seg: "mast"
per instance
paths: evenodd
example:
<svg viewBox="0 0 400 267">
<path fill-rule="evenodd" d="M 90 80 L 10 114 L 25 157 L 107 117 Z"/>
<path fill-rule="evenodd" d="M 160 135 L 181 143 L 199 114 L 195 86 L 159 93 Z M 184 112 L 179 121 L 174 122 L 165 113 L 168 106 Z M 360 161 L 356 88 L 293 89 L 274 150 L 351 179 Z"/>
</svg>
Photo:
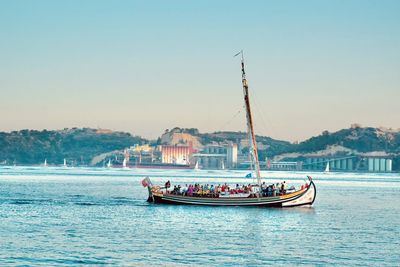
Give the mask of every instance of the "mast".
<svg viewBox="0 0 400 267">
<path fill-rule="evenodd" d="M 250 151 L 252 158 L 255 171 L 258 185 L 259 185 L 261 189 L 261 179 L 259 162 L 257 149 L 256 136 L 255 138 L 253 123 L 251 110 L 250 106 L 249 93 L 248 84 L 246 78 L 245 68 L 244 61 L 243 50 L 240 52 L 242 57 L 241 61 L 242 75 L 242 82 L 246 111 L 247 125 L 249 136 L 250 134 L 251 151 Z"/>
</svg>

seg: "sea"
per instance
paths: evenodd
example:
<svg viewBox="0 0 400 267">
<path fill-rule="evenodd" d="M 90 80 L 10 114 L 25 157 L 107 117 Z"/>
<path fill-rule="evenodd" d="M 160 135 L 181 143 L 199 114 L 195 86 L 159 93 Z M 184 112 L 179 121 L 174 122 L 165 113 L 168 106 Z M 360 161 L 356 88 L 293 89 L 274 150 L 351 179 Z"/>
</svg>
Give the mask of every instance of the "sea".
<svg viewBox="0 0 400 267">
<path fill-rule="evenodd" d="M 172 184 L 209 183 L 249 184 L 253 178 L 244 178 L 249 171 L 165 170 L 43 167 L 0 167 L 0 266 L 110 266 L 299 266 L 400 266 L 400 174 L 344 173 L 261 172 L 267 183 L 282 181 L 298 186 L 304 182 L 307 174 L 312 176 L 317 188 L 317 197 L 312 207 L 283 208 L 178 206 L 146 203 L 147 189 L 142 187 L 141 180 L 148 175 L 154 184 L 163 184 L 169 179 Z"/>
</svg>

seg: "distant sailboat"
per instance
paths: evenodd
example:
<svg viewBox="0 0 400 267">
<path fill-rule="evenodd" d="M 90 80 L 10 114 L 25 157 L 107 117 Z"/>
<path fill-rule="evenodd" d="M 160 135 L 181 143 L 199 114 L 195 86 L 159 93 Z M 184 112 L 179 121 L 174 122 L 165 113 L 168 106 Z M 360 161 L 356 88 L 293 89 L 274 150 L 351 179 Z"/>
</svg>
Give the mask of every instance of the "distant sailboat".
<svg viewBox="0 0 400 267">
<path fill-rule="evenodd" d="M 64 160 L 63 167 L 67 167 L 67 163 L 65 157 Z"/>
<path fill-rule="evenodd" d="M 122 168 L 127 168 L 127 162 L 126 158 L 124 158 L 122 166 L 124 167 Z"/>
<path fill-rule="evenodd" d="M 112 167 L 110 158 L 107 164 L 107 167 L 110 168 Z"/>
<path fill-rule="evenodd" d="M 224 161 L 222 161 L 221 168 L 223 171 L 225 168 Z"/>
<path fill-rule="evenodd" d="M 47 159 L 45 159 L 43 166 L 45 167 L 49 166 L 47 164 Z"/>
<path fill-rule="evenodd" d="M 199 170 L 200 168 L 199 169 L 199 164 L 197 160 L 194 168 L 194 170 Z"/>
<path fill-rule="evenodd" d="M 329 162 L 327 162 L 326 167 L 324 171 L 325 173 L 329 173 L 330 171 L 330 167 Z"/>
</svg>

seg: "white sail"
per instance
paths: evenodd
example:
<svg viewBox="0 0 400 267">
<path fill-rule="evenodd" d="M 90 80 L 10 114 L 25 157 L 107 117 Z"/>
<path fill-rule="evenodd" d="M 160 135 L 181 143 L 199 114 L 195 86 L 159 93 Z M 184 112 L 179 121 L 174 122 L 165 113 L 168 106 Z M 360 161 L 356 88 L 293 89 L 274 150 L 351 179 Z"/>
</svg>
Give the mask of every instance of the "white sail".
<svg viewBox="0 0 400 267">
<path fill-rule="evenodd" d="M 195 170 L 199 170 L 199 165 L 197 160 L 194 168 Z"/>
<path fill-rule="evenodd" d="M 326 167 L 324 172 L 326 173 L 330 172 L 330 169 L 329 162 L 327 162 Z"/>
<path fill-rule="evenodd" d="M 111 164 L 110 158 L 107 164 L 107 166 L 109 169 L 112 165 Z"/>
<path fill-rule="evenodd" d="M 43 166 L 46 167 L 47 167 L 47 159 L 45 159 Z"/>
<path fill-rule="evenodd" d="M 224 161 L 222 161 L 221 168 L 223 171 L 225 168 Z"/>
<path fill-rule="evenodd" d="M 126 168 L 127 166 L 127 162 L 126 158 L 124 158 L 123 162 L 122 166 L 123 164 L 123 168 Z"/>
<path fill-rule="evenodd" d="M 64 160 L 63 166 L 66 167 L 67 167 L 67 163 L 65 157 Z"/>
</svg>

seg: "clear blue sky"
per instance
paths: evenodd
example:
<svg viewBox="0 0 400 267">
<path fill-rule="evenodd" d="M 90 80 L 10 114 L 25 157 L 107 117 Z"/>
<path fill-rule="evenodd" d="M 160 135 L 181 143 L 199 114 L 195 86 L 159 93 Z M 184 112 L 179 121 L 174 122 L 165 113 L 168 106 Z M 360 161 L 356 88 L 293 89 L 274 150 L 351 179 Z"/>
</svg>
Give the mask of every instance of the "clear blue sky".
<svg viewBox="0 0 400 267">
<path fill-rule="evenodd" d="M 322 1 L 99 1 L 39 1 L 0 0 L 0 131 L 24 129 L 61 129 L 65 127 L 99 127 L 125 131 L 151 138 L 159 136 L 165 129 L 177 126 L 198 128 L 202 131 L 229 130 L 245 130 L 244 112 L 237 114 L 243 107 L 239 59 L 232 56 L 241 49 L 245 50 L 249 83 L 252 94 L 256 133 L 288 140 L 302 140 L 325 130 L 335 131 L 356 122 L 366 126 L 383 126 L 400 128 L 400 1 Z"/>
</svg>

